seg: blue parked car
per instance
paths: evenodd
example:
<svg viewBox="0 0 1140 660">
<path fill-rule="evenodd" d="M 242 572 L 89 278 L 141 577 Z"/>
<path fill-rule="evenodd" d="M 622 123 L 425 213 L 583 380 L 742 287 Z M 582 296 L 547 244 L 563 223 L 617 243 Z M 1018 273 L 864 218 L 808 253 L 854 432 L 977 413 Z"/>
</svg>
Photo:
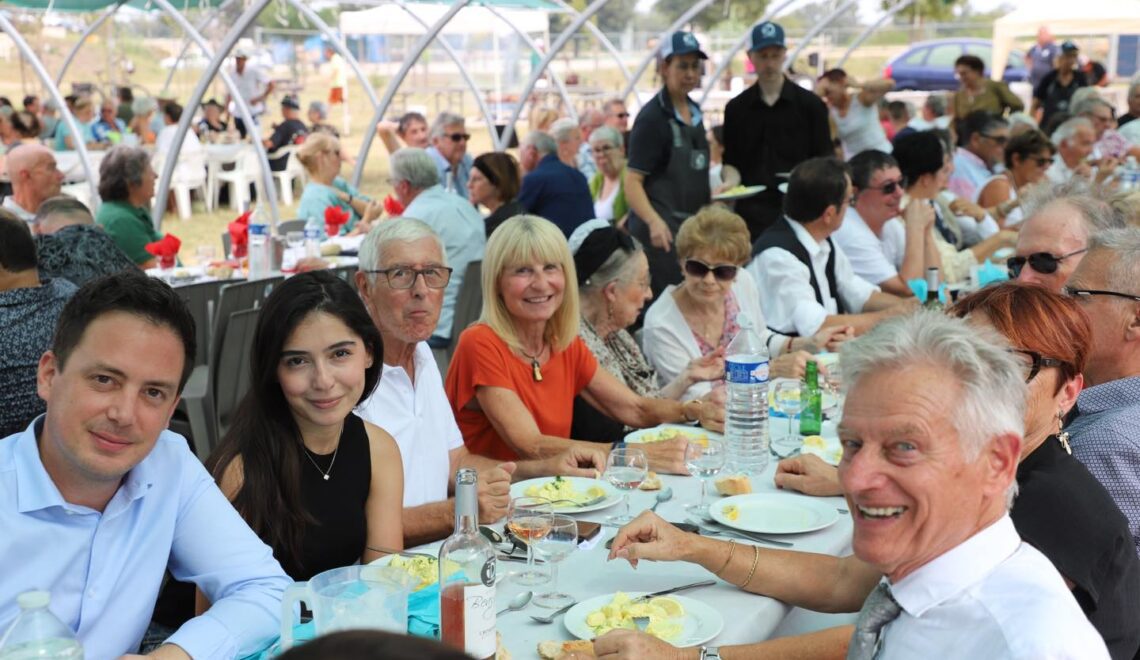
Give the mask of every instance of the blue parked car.
<svg viewBox="0 0 1140 660">
<path fill-rule="evenodd" d="M 896 81 L 895 89 L 929 91 L 958 89 L 959 84 L 955 77 L 954 64 L 958 57 L 967 54 L 978 56 L 986 65 L 986 77 L 990 75 L 989 67 L 992 53 L 992 44 L 990 40 L 974 38 L 954 38 L 917 42 L 903 53 L 891 59 L 883 69 L 883 75 Z M 1024 65 L 1024 52 L 1014 50 L 1010 53 L 1003 78 L 1006 83 L 1028 80 L 1028 72 Z"/>
</svg>

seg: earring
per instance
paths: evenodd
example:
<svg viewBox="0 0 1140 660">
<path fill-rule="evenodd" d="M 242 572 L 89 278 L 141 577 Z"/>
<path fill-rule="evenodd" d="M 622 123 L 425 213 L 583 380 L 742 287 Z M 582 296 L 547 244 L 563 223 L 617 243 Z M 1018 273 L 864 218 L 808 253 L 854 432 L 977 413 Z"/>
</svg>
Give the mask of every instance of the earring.
<svg viewBox="0 0 1140 660">
<path fill-rule="evenodd" d="M 1070 434 L 1063 429 L 1064 418 L 1065 412 L 1059 409 L 1057 415 L 1058 429 L 1057 436 L 1059 441 L 1066 452 L 1071 455 L 1072 452 L 1069 440 L 1070 440 Z"/>
</svg>

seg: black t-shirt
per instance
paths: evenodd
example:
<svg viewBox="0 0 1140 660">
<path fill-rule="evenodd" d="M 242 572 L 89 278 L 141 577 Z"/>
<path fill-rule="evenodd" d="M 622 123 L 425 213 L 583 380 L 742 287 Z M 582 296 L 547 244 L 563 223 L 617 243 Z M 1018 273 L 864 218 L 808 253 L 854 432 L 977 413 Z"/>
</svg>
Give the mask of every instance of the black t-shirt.
<svg viewBox="0 0 1140 660">
<path fill-rule="evenodd" d="M 735 210 L 747 221 L 753 241 L 782 214 L 782 196 L 777 187 L 788 180 L 775 175 L 790 172 L 796 165 L 810 158 L 834 155 L 826 106 L 816 95 L 786 79 L 774 105 L 765 104 L 759 84 L 753 85 L 729 101 L 724 111 L 724 163 L 740 171 L 742 185 L 767 185 L 764 193 L 735 202 Z"/>
<path fill-rule="evenodd" d="M 1133 658 L 1140 647 L 1140 560 L 1137 556 L 1127 521 L 1101 483 L 1076 459 L 1065 452 L 1057 438 L 1052 436 L 1019 464 L 1017 474 L 1019 493 L 1010 512 L 1011 518 L 1022 539 L 1042 552 L 1063 576 L 1075 584 L 1072 593 L 1091 622 L 1104 639 L 1114 660 Z"/>
<path fill-rule="evenodd" d="M 1062 86 L 1058 81 L 1058 71 L 1054 70 L 1045 75 L 1035 89 L 1033 95 L 1039 102 L 1044 111 L 1040 123 L 1043 127 L 1047 123 L 1050 116 L 1057 112 L 1068 112 L 1070 99 L 1078 88 L 1089 86 L 1083 71 L 1073 71 L 1073 78 L 1067 86 Z"/>
<path fill-rule="evenodd" d="M 269 139 L 271 143 L 268 149 L 269 153 L 275 151 L 285 146 L 300 143 L 309 132 L 307 127 L 298 119 L 288 119 L 277 125 Z M 269 160 L 272 171 L 284 171 L 287 161 L 287 156 Z"/>
</svg>

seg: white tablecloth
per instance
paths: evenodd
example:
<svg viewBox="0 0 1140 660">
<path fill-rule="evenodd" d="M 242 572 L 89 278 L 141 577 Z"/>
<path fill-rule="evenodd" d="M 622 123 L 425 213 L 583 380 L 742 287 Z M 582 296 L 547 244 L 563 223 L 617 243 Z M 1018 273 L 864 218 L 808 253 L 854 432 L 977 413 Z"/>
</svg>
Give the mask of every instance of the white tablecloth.
<svg viewBox="0 0 1140 660">
<path fill-rule="evenodd" d="M 589 550 L 579 550 L 561 564 L 559 588 L 580 600 L 617 591 L 653 591 L 716 577 L 697 565 L 678 562 L 660 563 L 643 561 L 635 571 L 625 560 L 606 561 L 605 543 L 617 533 L 615 527 L 603 527 L 601 541 Z M 745 592 L 718 579 L 717 585 L 680 593 L 711 605 L 725 618 L 724 629 L 709 645 L 728 645 L 761 641 L 771 637 L 792 609 L 779 601 Z M 531 620 L 529 614 L 546 615 L 551 611 L 531 604 L 522 610 L 505 614 L 498 618 L 498 627 L 507 648 L 515 658 L 537 658 L 537 643 L 547 640 L 573 639 L 558 617 L 553 624 L 543 625 Z M 796 543 L 792 550 L 841 555 L 850 553 L 852 522 L 849 514 L 841 514 L 839 520 L 830 527 L 812 533 L 771 536 Z M 663 485 L 673 488 L 674 498 L 658 506 L 658 513 L 667 520 L 680 522 L 686 519 L 685 504 L 698 501 L 700 482 L 692 477 L 662 476 Z M 508 579 L 499 583 L 496 595 L 498 609 L 504 609 L 512 597 L 527 589 L 540 593 L 549 589 L 549 584 L 525 588 Z M 779 492 L 772 483 L 775 466 L 774 460 L 763 477 L 753 480 L 753 492 Z M 634 511 L 647 509 L 654 503 L 655 492 L 633 491 L 631 505 Z M 578 519 L 600 521 L 620 509 L 619 505 L 603 510 L 577 515 Z M 524 563 L 499 562 L 499 571 L 508 573 L 520 570 Z M 844 498 L 818 498 L 846 510 Z M 436 552 L 439 542 L 420 549 Z M 750 542 L 737 541 L 745 547 Z M 760 544 L 762 548 L 774 547 Z"/>
</svg>

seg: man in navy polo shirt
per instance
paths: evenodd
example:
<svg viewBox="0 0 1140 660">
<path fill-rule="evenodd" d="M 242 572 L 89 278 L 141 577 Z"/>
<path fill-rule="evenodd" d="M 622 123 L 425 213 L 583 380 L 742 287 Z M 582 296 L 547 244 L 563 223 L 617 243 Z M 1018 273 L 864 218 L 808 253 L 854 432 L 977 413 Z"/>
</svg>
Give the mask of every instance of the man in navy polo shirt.
<svg viewBox="0 0 1140 660">
<path fill-rule="evenodd" d="M 536 132 L 528 135 L 524 145 L 524 151 L 530 153 L 532 158 L 537 156 L 538 161 L 534 168 L 523 177 L 519 200 L 529 213 L 542 217 L 556 224 L 568 238 L 577 226 L 593 218 L 594 211 L 592 198 L 586 178 L 577 169 L 562 162 L 558 154 L 558 144 L 554 138 L 544 133 Z"/>
</svg>

